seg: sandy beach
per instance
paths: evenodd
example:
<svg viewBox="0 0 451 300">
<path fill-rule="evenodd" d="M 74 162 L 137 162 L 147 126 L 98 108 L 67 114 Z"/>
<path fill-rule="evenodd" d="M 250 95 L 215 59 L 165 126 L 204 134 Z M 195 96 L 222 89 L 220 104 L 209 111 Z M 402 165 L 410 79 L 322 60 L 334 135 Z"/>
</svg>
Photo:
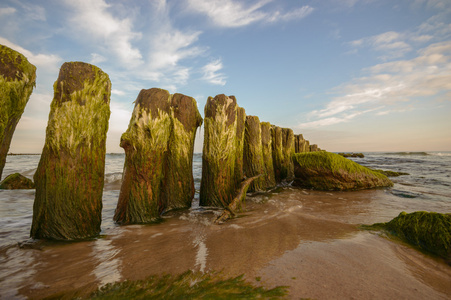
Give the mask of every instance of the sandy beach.
<svg viewBox="0 0 451 300">
<path fill-rule="evenodd" d="M 103 237 L 95 240 L 75 243 L 47 245 L 41 250 L 12 247 L 1 250 L 1 298 L 23 298 L 38 299 L 54 295 L 71 295 L 76 292 L 85 295 L 108 282 L 142 279 L 154 274 L 179 274 L 189 270 L 204 272 L 222 271 L 223 275 L 232 276 L 244 274 L 247 281 L 270 288 L 281 285 L 289 286 L 289 298 L 339 299 L 448 299 L 451 295 L 451 267 L 441 260 L 422 253 L 404 244 L 375 233 L 359 230 L 358 225 L 386 221 L 403 208 L 403 200 L 388 194 L 383 189 L 357 192 L 316 192 L 286 187 L 276 193 L 254 195 L 247 199 L 245 212 L 239 217 L 221 225 L 214 225 L 213 221 L 220 211 L 194 207 L 188 211 L 175 212 L 166 216 L 164 223 L 153 225 L 135 225 L 109 228 Z M 423 203 L 414 209 L 421 210 Z"/>
</svg>

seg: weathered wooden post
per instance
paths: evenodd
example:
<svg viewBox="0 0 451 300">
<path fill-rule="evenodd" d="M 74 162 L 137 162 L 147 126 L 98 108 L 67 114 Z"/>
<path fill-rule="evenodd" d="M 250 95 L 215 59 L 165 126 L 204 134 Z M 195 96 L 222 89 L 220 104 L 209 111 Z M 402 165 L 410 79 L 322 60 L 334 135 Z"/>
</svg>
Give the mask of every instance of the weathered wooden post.
<svg viewBox="0 0 451 300">
<path fill-rule="evenodd" d="M 36 188 L 31 234 L 31 238 L 46 238 L 58 240 L 75 240 L 87 238 L 98 235 L 100 231 L 106 145 L 106 136 L 110 111 L 109 107 L 111 84 L 108 75 L 96 66 L 80 62 L 69 62 L 62 65 L 58 78 L 54 85 L 54 98 L 52 102 L 46 133 L 46 140 L 38 167 L 34 177 Z"/>
<path fill-rule="evenodd" d="M 272 148 L 273 165 L 275 176 L 276 183 L 280 183 L 286 177 L 283 177 L 282 170 L 283 166 L 282 165 L 283 161 L 282 138 L 282 128 L 273 125 L 271 130 Z"/>
<path fill-rule="evenodd" d="M 237 183 L 241 182 L 244 178 L 244 163 L 243 159 L 244 159 L 243 153 L 244 149 L 244 142 L 245 124 L 246 118 L 245 109 L 237 106 L 237 125 L 236 141 L 237 143 L 236 148 L 236 152 L 235 175 L 235 180 Z M 236 100 L 234 96 L 229 96 L 232 98 Z"/>
<path fill-rule="evenodd" d="M 295 150 L 294 145 L 294 137 L 293 130 L 289 128 L 282 128 L 282 151 L 283 155 L 282 170 L 282 179 L 290 181 L 294 179 L 294 165 L 292 160 L 292 156 Z"/>
<path fill-rule="evenodd" d="M 250 178 L 259 175 L 265 175 L 262 148 L 261 128 L 259 118 L 256 116 L 246 116 L 245 126 L 244 143 L 244 170 L 246 177 Z M 266 185 L 265 176 L 261 176 L 255 179 L 250 185 L 248 190 L 252 192 L 264 190 L 266 189 Z"/>
<path fill-rule="evenodd" d="M 192 167 L 195 136 L 197 129 L 203 122 L 197 107 L 197 103 L 195 99 L 181 94 L 173 94 L 171 102 L 171 117 L 172 121 L 165 170 L 165 176 L 161 198 L 166 210 L 185 208 L 191 207 L 191 203 L 195 193 Z"/>
<path fill-rule="evenodd" d="M 115 221 L 120 224 L 149 223 L 157 220 L 165 207 L 160 203 L 161 185 L 166 172 L 164 165 L 168 149 L 171 125 L 171 96 L 168 91 L 156 88 L 141 90 L 136 100 L 135 105 L 127 131 L 122 135 L 120 145 L 125 151 L 126 155 L 121 189 L 114 217 Z"/>
<path fill-rule="evenodd" d="M 200 191 L 200 205 L 205 206 L 211 206 L 226 207 L 233 199 L 239 183 L 236 178 L 237 144 L 237 113 L 238 107 L 235 98 L 223 94 L 215 96 L 215 98 L 209 97 L 205 106 L 204 121 L 204 139 L 202 163 L 202 177 Z"/>
<path fill-rule="evenodd" d="M 315 152 L 320 151 L 318 149 L 318 145 L 316 144 L 312 144 L 314 145 L 310 145 L 310 152 Z"/>
<path fill-rule="evenodd" d="M 0 179 L 1 179 L 3 169 L 5 165 L 7 155 L 15 128 L 21 117 L 35 85 L 36 77 L 36 67 L 30 63 L 23 55 L 3 45 L 0 45 Z"/>
<path fill-rule="evenodd" d="M 305 140 L 304 147 L 305 151 L 304 149 L 304 152 L 310 152 L 310 142 L 307 140 Z"/>
<path fill-rule="evenodd" d="M 266 188 L 273 188 L 276 184 L 274 172 L 273 160 L 272 153 L 271 124 L 268 122 L 260 122 L 261 129 L 262 151 L 264 170 L 265 175 L 264 179 L 266 182 Z"/>
</svg>

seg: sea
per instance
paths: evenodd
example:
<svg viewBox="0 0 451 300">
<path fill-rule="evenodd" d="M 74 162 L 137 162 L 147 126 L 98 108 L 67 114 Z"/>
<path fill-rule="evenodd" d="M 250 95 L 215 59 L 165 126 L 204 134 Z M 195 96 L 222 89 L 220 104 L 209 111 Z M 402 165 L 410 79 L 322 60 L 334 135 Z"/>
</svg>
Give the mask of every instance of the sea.
<svg viewBox="0 0 451 300">
<path fill-rule="evenodd" d="M 368 191 L 356 192 L 352 194 L 340 192 L 317 192 L 284 185 L 268 194 L 250 195 L 247 209 L 251 211 L 259 211 L 258 205 L 262 206 L 262 214 L 271 215 L 271 209 L 263 205 L 279 206 L 284 202 L 284 209 L 274 214 L 274 219 L 280 219 L 283 212 L 290 213 L 299 210 L 319 217 L 327 215 L 328 221 L 336 221 L 342 224 L 385 222 L 395 217 L 402 211 L 410 212 L 421 210 L 451 213 L 451 151 L 439 151 L 435 152 L 366 152 L 363 158 L 349 158 L 368 168 L 404 172 L 409 174 L 390 178 L 394 183 L 394 187 Z M 33 212 L 35 190 L 0 190 L 0 266 L 4 274 L 0 276 L 0 298 L 26 298 L 35 290 L 48 290 L 48 286 L 36 279 L 31 280 L 30 274 L 20 270 L 25 266 L 28 270 L 34 263 L 25 261 L 23 250 L 18 248 L 18 244 L 29 239 Z M 114 256 L 118 253 L 110 251 L 111 244 L 105 241 L 111 241 L 134 228 L 147 228 L 142 225 L 132 225 L 125 228 L 114 224 L 113 217 L 120 190 L 125 154 L 106 154 L 105 169 L 105 182 L 103 194 L 102 227 L 101 235 L 104 239 L 95 244 L 101 253 L 109 253 Z M 219 215 L 221 210 L 199 207 L 198 201 L 202 169 L 202 154 L 195 153 L 193 163 L 193 173 L 196 192 L 191 209 L 166 216 L 166 223 L 171 223 L 173 229 L 185 222 L 203 226 L 198 232 L 206 232 L 215 216 Z M 3 173 L 3 179 L 10 174 L 18 172 L 32 180 L 40 159 L 40 155 L 8 155 Z M 101 273 L 99 269 L 103 263 L 97 263 L 93 269 L 97 270 L 95 282 L 100 285 L 126 278 L 133 277 L 117 270 L 107 264 Z M 197 250 L 193 264 L 202 272 L 209 266 L 206 262 L 207 254 L 214 250 L 208 250 L 201 235 L 196 235 L 191 242 Z M 168 225 L 162 224 L 147 230 L 156 230 L 151 237 L 156 238 L 163 235 Z M 242 226 L 254 227 L 255 225 L 230 224 L 230 230 L 235 230 Z M 321 199 L 334 195 L 334 203 Z M 28 292 L 19 292 L 26 286 Z M 296 231 L 296 237 L 304 236 Z M 53 258 L 47 258 L 50 265 Z M 309 201 L 308 195 L 312 196 Z"/>
</svg>

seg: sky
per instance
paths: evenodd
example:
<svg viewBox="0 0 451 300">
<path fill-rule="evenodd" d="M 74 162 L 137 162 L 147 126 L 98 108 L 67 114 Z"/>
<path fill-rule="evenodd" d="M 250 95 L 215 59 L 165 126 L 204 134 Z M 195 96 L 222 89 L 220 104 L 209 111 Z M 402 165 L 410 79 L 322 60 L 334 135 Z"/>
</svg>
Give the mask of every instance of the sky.
<svg viewBox="0 0 451 300">
<path fill-rule="evenodd" d="M 1 0 L 0 5 L 0 43 L 21 52 L 37 67 L 36 87 L 16 129 L 10 149 L 11 153 L 41 153 L 45 140 L 45 132 L 53 94 L 53 84 L 64 61 L 82 61 L 96 65 L 109 75 L 112 83 L 111 112 L 106 152 L 124 152 L 119 146 L 121 134 L 126 131 L 137 95 L 141 89 L 163 88 L 172 93 L 181 93 L 195 98 L 202 116 L 207 98 L 218 94 L 235 95 L 239 106 L 244 107 L 247 114 L 282 127 L 288 127 L 323 149 L 334 152 L 403 151 L 451 151 L 451 1 L 447 0 L 220 0 L 41 0 Z M 202 128 L 196 138 L 195 152 L 202 152 Z"/>
</svg>

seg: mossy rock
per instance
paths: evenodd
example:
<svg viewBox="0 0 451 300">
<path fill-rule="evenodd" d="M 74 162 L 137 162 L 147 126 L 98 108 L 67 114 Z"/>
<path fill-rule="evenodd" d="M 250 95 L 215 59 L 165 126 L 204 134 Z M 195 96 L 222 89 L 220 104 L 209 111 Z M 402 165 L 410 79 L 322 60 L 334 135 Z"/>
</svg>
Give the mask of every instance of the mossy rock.
<svg viewBox="0 0 451 300">
<path fill-rule="evenodd" d="M 385 175 L 385 176 L 390 177 L 396 177 L 406 175 L 410 175 L 409 173 L 401 172 L 392 171 L 388 170 L 372 169 L 373 171 L 378 172 Z"/>
<path fill-rule="evenodd" d="M 22 54 L 3 45 L 0 45 L 0 179 L 6 161 L 6 157 L 9 150 L 14 131 L 24 111 L 26 105 L 35 86 L 36 76 L 36 67 L 30 63 Z"/>
<path fill-rule="evenodd" d="M 129 281 L 111 284 L 108 284 L 89 296 L 89 299 L 284 299 L 287 294 L 287 287 L 277 287 L 270 289 L 255 286 L 247 282 L 243 279 L 243 275 L 236 277 L 227 278 L 218 273 L 204 273 L 188 271 L 182 274 L 175 275 L 151 276 L 143 280 Z"/>
<path fill-rule="evenodd" d="M 33 181 L 24 176 L 19 173 L 9 174 L 1 183 L 0 181 L 0 189 L 34 189 L 35 187 Z"/>
<path fill-rule="evenodd" d="M 385 175 L 371 170 L 339 155 L 324 151 L 316 152 L 298 153 L 293 155 L 295 179 L 292 185 L 319 190 L 356 190 L 380 187 L 388 187 L 394 185 Z"/>
<path fill-rule="evenodd" d="M 362 226 L 363 229 L 376 230 L 383 230 L 420 249 L 438 256 L 445 259 L 449 265 L 451 262 L 451 214 L 444 214 L 433 212 L 418 211 L 411 213 L 402 212 L 395 218 L 389 222 L 385 223 L 378 223 L 368 226 Z"/>
</svg>

